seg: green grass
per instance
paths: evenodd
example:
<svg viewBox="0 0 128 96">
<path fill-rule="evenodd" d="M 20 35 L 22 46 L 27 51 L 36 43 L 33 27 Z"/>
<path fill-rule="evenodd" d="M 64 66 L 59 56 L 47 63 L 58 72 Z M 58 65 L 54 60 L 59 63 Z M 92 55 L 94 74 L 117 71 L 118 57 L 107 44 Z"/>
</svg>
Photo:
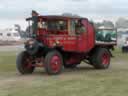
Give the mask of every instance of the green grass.
<svg viewBox="0 0 128 96">
<path fill-rule="evenodd" d="M 15 67 L 15 63 L 16 55 L 18 53 L 14 52 L 0 52 L 0 73 L 3 72 L 10 72 L 14 71 Z"/>
<path fill-rule="evenodd" d="M 16 71 L 15 64 L 16 53 L 14 52 L 0 52 L 0 96 L 128 96 L 128 85 L 127 87 L 128 81 L 128 54 L 122 54 L 120 50 L 116 49 L 113 53 L 115 57 L 112 60 L 110 68 L 107 70 L 97 70 L 93 69 L 93 67 L 83 64 L 79 67 L 76 69 L 71 70 L 67 69 L 61 74 L 57 76 L 48 76 L 43 69 L 39 69 L 31 75 L 22 76 Z"/>
</svg>

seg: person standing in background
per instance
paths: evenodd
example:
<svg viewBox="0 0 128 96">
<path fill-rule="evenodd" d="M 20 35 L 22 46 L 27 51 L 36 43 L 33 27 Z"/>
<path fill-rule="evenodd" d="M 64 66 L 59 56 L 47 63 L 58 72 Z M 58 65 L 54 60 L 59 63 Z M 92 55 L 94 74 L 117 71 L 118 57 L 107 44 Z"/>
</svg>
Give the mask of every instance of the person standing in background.
<svg viewBox="0 0 128 96">
<path fill-rule="evenodd" d="M 125 53 L 127 52 L 128 54 L 128 36 L 125 41 L 123 46 L 122 47 L 122 52 Z"/>
</svg>

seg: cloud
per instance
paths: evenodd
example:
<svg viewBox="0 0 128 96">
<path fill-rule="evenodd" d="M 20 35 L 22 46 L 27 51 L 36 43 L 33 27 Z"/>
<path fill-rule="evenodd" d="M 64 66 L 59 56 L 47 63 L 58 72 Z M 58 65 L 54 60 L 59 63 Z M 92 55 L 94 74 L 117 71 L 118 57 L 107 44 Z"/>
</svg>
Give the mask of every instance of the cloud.
<svg viewBox="0 0 128 96">
<path fill-rule="evenodd" d="M 127 11 L 128 9 L 127 4 L 128 6 L 128 1 L 126 0 L 97 0 L 99 1 L 95 0 L 0 0 L 1 1 L 0 6 L 0 18 L 24 18 L 29 15 L 31 10 L 34 9 L 38 11 L 42 14 L 60 14 L 66 12 L 70 12 L 76 14 L 78 14 L 84 16 L 97 16 L 115 16 L 119 15 L 124 16 L 128 15 Z"/>
<path fill-rule="evenodd" d="M 55 14 L 60 14 L 69 12 L 71 13 L 80 15 L 84 17 L 98 17 L 98 18 L 102 17 L 106 17 L 123 16 L 128 16 L 128 1 L 126 0 L 91 0 L 0 0 L 0 23 L 2 19 L 7 20 L 12 20 L 12 21 L 16 19 L 21 20 L 22 18 L 22 20 L 27 17 L 30 16 L 31 10 L 37 10 L 40 14 L 44 15 Z"/>
</svg>

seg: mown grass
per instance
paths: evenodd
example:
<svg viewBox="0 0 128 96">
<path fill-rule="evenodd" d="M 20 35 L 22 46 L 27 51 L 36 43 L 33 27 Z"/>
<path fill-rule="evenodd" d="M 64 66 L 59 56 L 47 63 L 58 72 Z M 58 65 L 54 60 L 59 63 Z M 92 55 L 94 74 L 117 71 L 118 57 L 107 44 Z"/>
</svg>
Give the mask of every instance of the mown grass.
<svg viewBox="0 0 128 96">
<path fill-rule="evenodd" d="M 110 68 L 107 70 L 96 70 L 92 68 L 94 67 L 88 66 L 90 65 L 82 64 L 76 69 L 71 70 L 67 69 L 61 74 L 57 76 L 48 76 L 43 69 L 37 70 L 31 75 L 22 76 L 16 71 L 15 64 L 16 52 L 0 52 L 0 96 L 128 96 L 128 85 L 127 87 L 128 81 L 128 54 L 123 54 L 122 55 L 121 50 L 117 49 L 113 52 L 114 57 L 115 56 L 112 60 Z"/>
<path fill-rule="evenodd" d="M 3 72 L 10 72 L 14 71 L 15 67 L 15 61 L 17 52 L 0 52 L 0 73 Z"/>
</svg>

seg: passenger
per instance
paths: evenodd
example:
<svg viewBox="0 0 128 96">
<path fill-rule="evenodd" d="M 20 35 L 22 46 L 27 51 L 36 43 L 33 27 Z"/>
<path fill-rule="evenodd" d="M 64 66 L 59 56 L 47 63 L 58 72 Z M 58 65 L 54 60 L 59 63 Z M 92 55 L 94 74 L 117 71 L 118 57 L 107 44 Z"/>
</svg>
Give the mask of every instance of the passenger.
<svg viewBox="0 0 128 96">
<path fill-rule="evenodd" d="M 33 33 L 32 34 L 33 36 L 31 37 L 35 36 L 34 37 L 36 36 L 36 32 L 38 27 L 38 15 L 39 15 L 36 11 L 32 10 L 32 15 L 31 13 L 32 17 L 32 27 Z"/>
<path fill-rule="evenodd" d="M 86 28 L 85 27 L 82 23 L 82 20 L 79 20 L 77 25 L 76 23 L 76 34 L 80 34 L 86 32 Z"/>
<path fill-rule="evenodd" d="M 43 21 L 40 17 L 38 24 L 38 28 L 43 29 Z"/>
</svg>

